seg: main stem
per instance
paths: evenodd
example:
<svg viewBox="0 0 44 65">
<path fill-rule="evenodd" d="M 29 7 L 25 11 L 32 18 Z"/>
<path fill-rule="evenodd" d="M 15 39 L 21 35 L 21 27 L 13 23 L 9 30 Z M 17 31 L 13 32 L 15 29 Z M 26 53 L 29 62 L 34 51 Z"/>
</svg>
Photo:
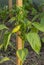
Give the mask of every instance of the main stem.
<svg viewBox="0 0 44 65">
<path fill-rule="evenodd" d="M 19 35 L 17 35 L 16 39 L 17 43 L 17 50 L 22 49 L 22 39 L 19 37 L 21 36 L 17 36 L 20 35 L 22 33 L 20 32 L 16 33 Z M 16 4 L 18 7 L 22 7 L 22 0 L 16 0 Z M 18 57 L 17 58 L 17 64 L 15 65 L 22 65 L 22 63 Z M 21 12 L 20 11 L 20 13 L 21 13 Z"/>
</svg>

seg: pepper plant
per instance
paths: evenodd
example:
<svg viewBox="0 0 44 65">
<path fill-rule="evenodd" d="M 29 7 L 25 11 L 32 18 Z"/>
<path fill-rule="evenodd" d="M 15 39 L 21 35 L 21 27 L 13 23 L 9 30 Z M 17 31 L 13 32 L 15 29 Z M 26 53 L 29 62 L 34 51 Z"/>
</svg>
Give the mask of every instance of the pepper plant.
<svg viewBox="0 0 44 65">
<path fill-rule="evenodd" d="M 5 30 L 5 33 L 4 33 L 4 38 L 3 38 L 3 41 L 2 44 L 0 45 L 0 49 L 4 49 L 4 51 L 6 51 L 8 47 L 9 44 L 10 44 L 10 38 L 11 38 L 11 35 L 16 34 L 17 37 L 17 35 L 21 37 L 22 41 L 23 48 L 19 50 L 16 51 L 16 53 L 21 62 L 22 62 L 22 65 L 25 59 L 26 59 L 26 57 L 28 55 L 28 49 L 27 48 L 24 48 L 24 45 L 25 45 L 25 41 L 28 41 L 28 43 L 30 44 L 32 48 L 38 54 L 40 53 L 40 49 L 41 49 L 41 41 L 40 40 L 41 40 L 39 35 L 39 31 L 44 32 L 44 24 L 43 23 L 44 20 L 41 20 L 41 22 L 40 23 L 35 21 L 35 20 L 38 16 L 36 16 L 32 19 L 32 21 L 29 20 L 27 17 L 27 13 L 29 12 L 27 10 L 26 11 L 24 7 L 16 7 L 16 10 L 15 13 L 16 13 L 16 16 L 13 16 L 12 18 L 9 19 L 9 21 L 8 21 L 9 23 L 13 23 L 15 21 L 14 28 L 12 30 L 9 30 L 9 28 L 5 24 L 0 24 L 0 31 L 4 29 Z M 17 34 L 18 31 L 20 32 L 20 35 L 19 34 Z M 39 16 L 42 17 L 40 16 L 41 14 Z M 20 12 L 22 12 L 20 13 Z M 42 13 L 43 14 L 43 13 Z M 8 60 L 8 59 L 7 60 Z"/>
</svg>

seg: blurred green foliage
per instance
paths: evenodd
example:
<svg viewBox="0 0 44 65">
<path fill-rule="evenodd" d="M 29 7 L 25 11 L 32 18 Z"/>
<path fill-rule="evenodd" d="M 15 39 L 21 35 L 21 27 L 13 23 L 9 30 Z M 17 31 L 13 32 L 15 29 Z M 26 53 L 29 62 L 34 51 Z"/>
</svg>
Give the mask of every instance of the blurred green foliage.
<svg viewBox="0 0 44 65">
<path fill-rule="evenodd" d="M 10 0 L 0 0 L 0 7 L 4 7 L 5 5 L 8 6 L 8 1 Z M 15 1 L 15 0 L 12 0 L 14 5 Z"/>
</svg>

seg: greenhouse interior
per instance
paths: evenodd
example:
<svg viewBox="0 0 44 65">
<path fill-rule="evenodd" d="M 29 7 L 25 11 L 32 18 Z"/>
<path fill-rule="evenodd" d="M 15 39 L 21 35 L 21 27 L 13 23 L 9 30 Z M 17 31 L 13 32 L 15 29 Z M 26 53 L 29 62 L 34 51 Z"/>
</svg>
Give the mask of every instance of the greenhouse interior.
<svg viewBox="0 0 44 65">
<path fill-rule="evenodd" d="M 44 0 L 0 0 L 0 65 L 44 65 Z"/>
</svg>

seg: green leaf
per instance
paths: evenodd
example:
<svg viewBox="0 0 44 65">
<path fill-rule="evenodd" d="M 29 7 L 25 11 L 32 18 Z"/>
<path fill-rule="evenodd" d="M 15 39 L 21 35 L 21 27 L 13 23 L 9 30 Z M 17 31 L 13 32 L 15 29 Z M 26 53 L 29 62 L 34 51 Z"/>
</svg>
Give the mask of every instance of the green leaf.
<svg viewBox="0 0 44 65">
<path fill-rule="evenodd" d="M 8 22 L 12 23 L 13 22 L 16 20 L 15 17 L 12 17 L 11 20 L 10 18 Z"/>
<path fill-rule="evenodd" d="M 40 22 L 43 26 L 44 24 L 44 17 L 42 17 Z"/>
<path fill-rule="evenodd" d="M 44 25 L 43 25 L 39 23 L 35 22 L 31 24 L 33 25 L 33 26 L 39 30 L 43 32 L 44 32 Z"/>
<path fill-rule="evenodd" d="M 7 29 L 8 29 L 4 24 L 0 24 L 0 30 Z"/>
<path fill-rule="evenodd" d="M 0 49 L 4 48 L 3 47 L 3 44 L 0 44 Z"/>
<path fill-rule="evenodd" d="M 32 8 L 32 15 L 36 15 L 37 14 L 37 10 L 34 8 Z"/>
<path fill-rule="evenodd" d="M 4 35 L 3 44 L 4 50 L 6 51 L 8 46 L 10 42 L 11 33 L 8 33 Z"/>
<path fill-rule="evenodd" d="M 25 47 L 24 49 L 21 49 L 17 51 L 17 55 L 19 59 L 23 62 L 25 61 L 23 60 L 25 60 L 28 53 L 28 51 Z"/>
<path fill-rule="evenodd" d="M 44 37 L 42 37 L 42 41 L 44 44 Z"/>
<path fill-rule="evenodd" d="M 32 0 L 28 0 L 30 4 L 31 2 L 31 5 L 33 1 Z"/>
<path fill-rule="evenodd" d="M 31 32 L 27 34 L 26 37 L 33 50 L 38 54 L 39 54 L 41 46 L 40 38 L 38 34 L 34 32 Z"/>
<path fill-rule="evenodd" d="M 2 58 L 0 61 L 0 65 L 2 63 L 10 60 L 10 58 L 6 57 Z"/>
</svg>

